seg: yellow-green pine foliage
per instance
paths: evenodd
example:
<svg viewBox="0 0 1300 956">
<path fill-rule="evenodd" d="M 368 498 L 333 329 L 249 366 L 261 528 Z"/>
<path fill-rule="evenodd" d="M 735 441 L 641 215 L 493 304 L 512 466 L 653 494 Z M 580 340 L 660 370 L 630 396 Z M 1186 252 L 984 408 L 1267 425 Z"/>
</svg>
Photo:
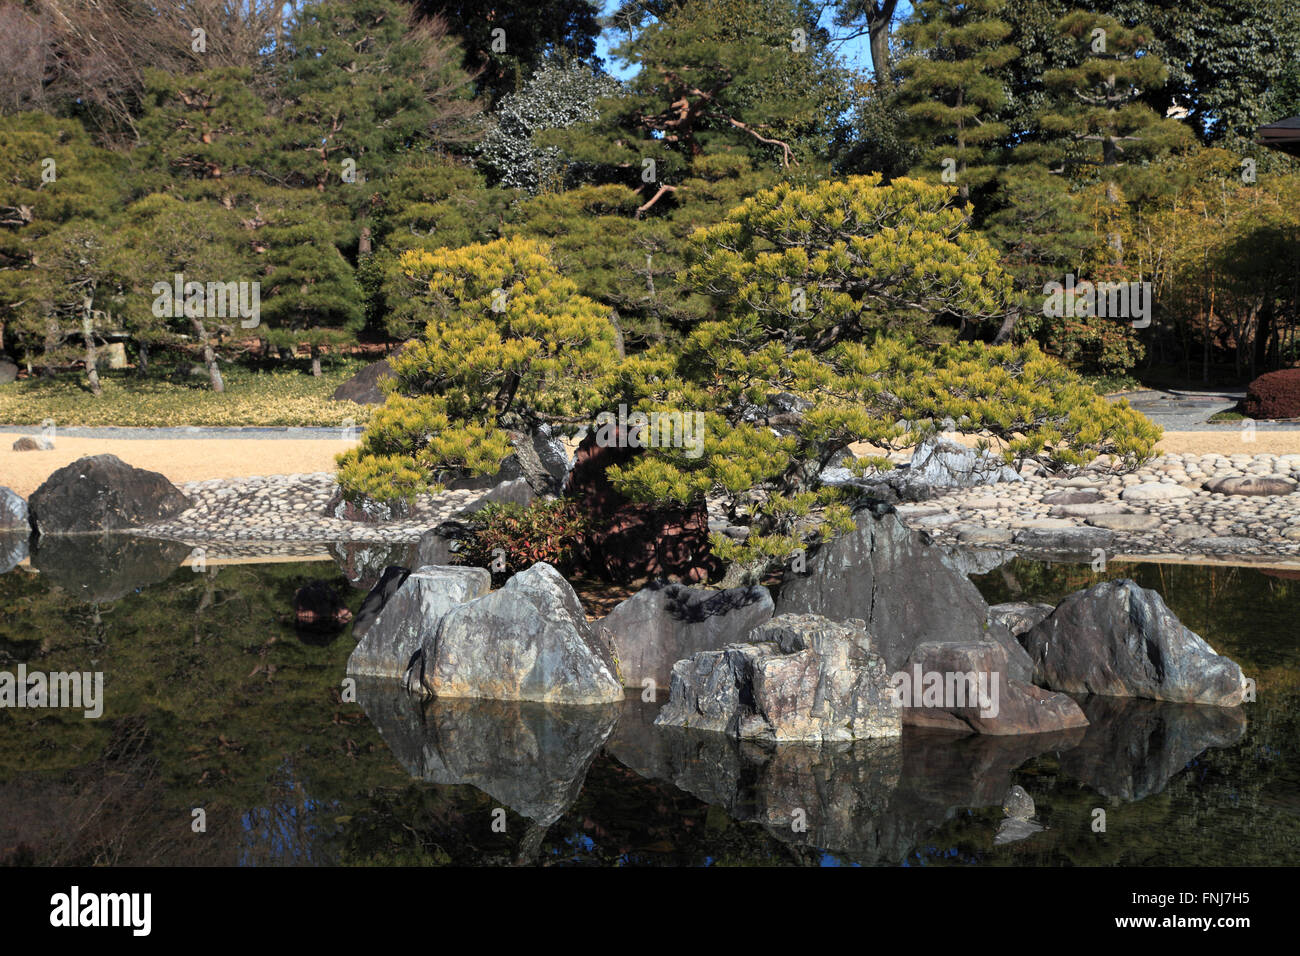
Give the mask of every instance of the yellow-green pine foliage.
<svg viewBox="0 0 1300 956">
<path fill-rule="evenodd" d="M 384 498 L 407 496 L 461 476 L 492 474 L 510 452 L 509 431 L 546 423 L 562 427 L 591 421 L 602 404 L 603 385 L 617 360 L 614 330 L 607 309 L 578 293 L 575 284 L 557 271 L 544 244 L 525 239 L 503 239 L 454 249 L 408 250 L 399 260 L 406 283 L 405 294 L 424 305 L 428 319 L 423 337 L 412 341 L 390 360 L 394 376 L 385 383 L 390 398 L 373 416 L 358 448 L 340 458 L 340 482 L 348 493 Z"/>
</svg>

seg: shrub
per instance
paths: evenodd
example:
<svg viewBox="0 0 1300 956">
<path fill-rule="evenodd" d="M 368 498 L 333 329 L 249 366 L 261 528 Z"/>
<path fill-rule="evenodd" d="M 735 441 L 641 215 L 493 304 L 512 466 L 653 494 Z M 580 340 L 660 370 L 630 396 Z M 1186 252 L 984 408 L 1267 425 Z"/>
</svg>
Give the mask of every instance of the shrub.
<svg viewBox="0 0 1300 956">
<path fill-rule="evenodd" d="M 1255 379 L 1248 387 L 1245 409 L 1248 416 L 1257 419 L 1284 419 L 1300 417 L 1300 368 L 1292 368 L 1265 374 Z"/>
<path fill-rule="evenodd" d="M 576 502 L 567 500 L 535 501 L 527 507 L 515 504 L 489 504 L 474 517 L 472 535 L 460 553 L 462 563 L 491 568 L 495 576 L 505 576 L 525 569 L 538 561 L 545 561 L 562 570 L 571 568 L 583 553 L 583 542 L 589 527 Z M 500 559 L 504 560 L 505 568 L 501 569 Z"/>
</svg>

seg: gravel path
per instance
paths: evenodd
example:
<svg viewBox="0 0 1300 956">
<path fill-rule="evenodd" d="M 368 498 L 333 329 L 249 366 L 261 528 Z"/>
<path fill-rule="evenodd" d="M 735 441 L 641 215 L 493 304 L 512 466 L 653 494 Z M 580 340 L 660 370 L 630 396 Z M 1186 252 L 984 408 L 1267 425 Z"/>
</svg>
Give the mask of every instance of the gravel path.
<svg viewBox="0 0 1300 956">
<path fill-rule="evenodd" d="M 472 490 L 450 491 L 437 496 L 423 495 L 416 501 L 410 518 L 375 525 L 343 520 L 326 515 L 326 507 L 337 488 L 333 474 L 326 472 L 308 474 L 265 476 L 187 482 L 179 486 L 195 505 L 170 521 L 149 526 L 141 533 L 193 542 L 201 541 L 326 542 L 339 541 L 416 542 L 423 532 L 452 517 L 484 493 Z"/>
</svg>

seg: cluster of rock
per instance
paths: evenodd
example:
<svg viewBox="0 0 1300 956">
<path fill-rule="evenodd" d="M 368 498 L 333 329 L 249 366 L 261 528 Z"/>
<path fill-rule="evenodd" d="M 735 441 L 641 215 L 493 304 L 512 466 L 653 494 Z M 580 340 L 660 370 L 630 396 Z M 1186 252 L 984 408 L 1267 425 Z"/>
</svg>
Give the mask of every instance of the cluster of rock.
<svg viewBox="0 0 1300 956">
<path fill-rule="evenodd" d="M 370 592 L 354 626 L 360 640 L 348 664 L 354 675 L 399 680 L 430 695 L 589 704 L 621 699 L 623 686 L 657 688 L 667 682 L 669 694 L 655 724 L 719 732 L 742 740 L 835 742 L 899 736 L 902 726 L 1001 736 L 1066 732 L 1088 725 L 1086 714 L 1069 694 L 1097 694 L 1230 706 L 1243 702 L 1248 686 L 1239 668 L 1178 622 L 1158 595 L 1127 581 L 1105 583 L 1071 596 L 1055 608 L 1045 605 L 987 605 L 971 581 L 948 565 L 943 553 L 892 515 L 862 514 L 858 529 L 825 545 L 798 570 L 788 569 L 775 599 L 762 587 L 715 591 L 658 583 L 628 598 L 600 622 L 589 623 L 575 592 L 553 567 L 540 562 L 491 592 L 487 570 L 456 567 L 389 568 Z"/>
</svg>

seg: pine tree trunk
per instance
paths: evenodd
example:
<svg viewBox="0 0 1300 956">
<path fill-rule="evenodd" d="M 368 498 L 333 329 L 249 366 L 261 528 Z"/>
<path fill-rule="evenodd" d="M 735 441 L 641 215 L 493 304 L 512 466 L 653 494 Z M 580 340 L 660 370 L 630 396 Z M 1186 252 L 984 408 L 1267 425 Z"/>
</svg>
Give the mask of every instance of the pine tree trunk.
<svg viewBox="0 0 1300 956">
<path fill-rule="evenodd" d="M 201 319 L 193 318 L 192 322 L 196 335 L 202 343 L 203 349 L 204 362 L 208 372 L 213 391 L 219 393 L 224 393 L 224 383 L 217 362 L 215 352 L 210 343 L 207 335 L 205 325 Z"/>
<path fill-rule="evenodd" d="M 148 369 L 148 343 L 141 340 L 138 344 L 139 355 L 137 373 L 142 376 L 146 374 Z"/>
<path fill-rule="evenodd" d="M 319 348 L 312 347 L 311 354 L 311 373 L 313 377 L 321 377 L 322 373 Z"/>
<path fill-rule="evenodd" d="M 102 397 L 102 389 L 97 370 L 97 356 L 94 342 L 91 305 L 91 300 L 85 300 L 82 324 L 85 352 L 85 360 L 90 388 L 95 397 Z"/>
</svg>

